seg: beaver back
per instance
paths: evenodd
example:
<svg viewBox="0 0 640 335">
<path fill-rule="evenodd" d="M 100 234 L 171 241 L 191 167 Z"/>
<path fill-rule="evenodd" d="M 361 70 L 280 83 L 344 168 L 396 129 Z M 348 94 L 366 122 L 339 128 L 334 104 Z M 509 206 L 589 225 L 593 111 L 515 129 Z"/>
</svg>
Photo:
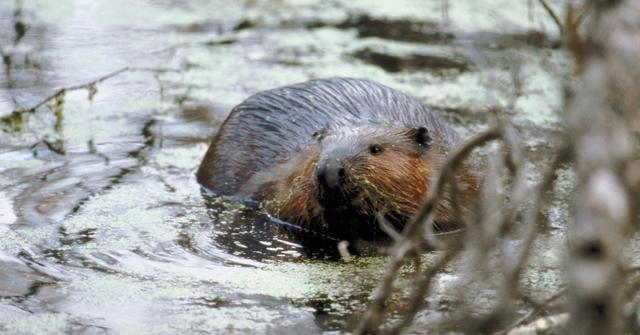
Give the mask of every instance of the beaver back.
<svg viewBox="0 0 640 335">
<path fill-rule="evenodd" d="M 265 171 L 286 160 L 294 154 L 306 150 L 317 142 L 312 135 L 325 127 L 347 127 L 366 124 L 380 124 L 404 127 L 426 127 L 432 135 L 451 148 L 458 140 L 456 133 L 431 113 L 417 100 L 399 91 L 369 80 L 345 78 L 330 78 L 310 81 L 260 92 L 250 97 L 233 109 L 213 139 L 197 173 L 197 179 L 205 187 L 221 195 L 235 195 L 256 172 Z"/>
</svg>

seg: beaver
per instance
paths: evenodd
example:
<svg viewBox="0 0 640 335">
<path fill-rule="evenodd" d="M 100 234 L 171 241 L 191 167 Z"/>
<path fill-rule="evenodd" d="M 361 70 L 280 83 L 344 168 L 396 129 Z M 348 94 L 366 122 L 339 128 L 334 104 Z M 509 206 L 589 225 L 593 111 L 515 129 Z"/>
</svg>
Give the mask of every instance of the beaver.
<svg viewBox="0 0 640 335">
<path fill-rule="evenodd" d="M 460 141 L 455 131 L 433 114 L 417 100 L 397 90 L 369 80 L 346 78 L 331 78 L 314 80 L 264 91 L 251 96 L 233 109 L 214 137 L 197 172 L 197 181 L 215 194 L 258 201 L 269 214 L 281 220 L 342 239 L 356 239 L 373 240 L 381 233 L 378 222 L 382 217 L 399 230 L 418 210 L 426 195 L 430 180 L 444 162 L 447 155 Z M 466 164 L 456 173 L 458 196 L 454 199 L 447 192 L 436 208 L 434 227 L 436 231 L 445 231 L 458 226 L 461 213 L 467 212 L 478 193 L 479 179 L 474 167 Z"/>
</svg>

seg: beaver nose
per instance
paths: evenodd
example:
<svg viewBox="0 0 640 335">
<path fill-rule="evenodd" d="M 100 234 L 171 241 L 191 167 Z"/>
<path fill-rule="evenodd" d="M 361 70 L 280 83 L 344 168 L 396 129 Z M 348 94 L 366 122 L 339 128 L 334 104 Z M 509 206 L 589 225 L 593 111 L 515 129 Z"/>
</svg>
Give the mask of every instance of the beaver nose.
<svg viewBox="0 0 640 335">
<path fill-rule="evenodd" d="M 320 185 L 326 189 L 333 190 L 344 184 L 346 177 L 346 172 L 345 168 L 341 164 L 340 160 L 332 158 L 328 158 L 319 163 L 316 172 L 317 179 Z"/>
</svg>

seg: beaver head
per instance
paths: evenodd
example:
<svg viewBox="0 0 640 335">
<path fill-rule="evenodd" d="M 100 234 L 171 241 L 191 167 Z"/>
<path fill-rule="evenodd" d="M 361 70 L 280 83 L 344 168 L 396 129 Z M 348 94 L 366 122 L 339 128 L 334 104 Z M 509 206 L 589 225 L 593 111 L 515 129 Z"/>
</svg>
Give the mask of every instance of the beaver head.
<svg viewBox="0 0 640 335">
<path fill-rule="evenodd" d="M 318 203 L 323 209 L 323 215 L 326 221 L 338 221 L 346 215 L 374 217 L 379 213 L 397 220 L 415 213 L 416 194 L 419 202 L 426 189 L 426 184 L 431 173 L 430 169 L 424 163 L 432 140 L 426 128 L 403 128 L 385 125 L 365 125 L 356 127 L 328 128 L 320 138 L 321 147 L 316 165 L 315 173 Z"/>
<path fill-rule="evenodd" d="M 203 186 L 217 194 L 256 201 L 269 213 L 279 219 L 308 228 L 314 232 L 330 229 L 345 238 L 354 237 L 368 239 L 378 226 L 378 217 L 383 216 L 399 229 L 417 212 L 426 195 L 432 177 L 442 166 L 446 155 L 461 141 L 455 131 L 429 111 L 420 101 L 392 88 L 368 80 L 349 78 L 328 78 L 290 85 L 256 93 L 234 108 L 216 134 L 197 172 L 197 179 Z M 445 192 L 435 210 L 435 228 L 450 228 L 449 222 L 456 222 L 478 193 L 478 167 L 464 163 L 456 173 L 458 193 L 455 198 Z M 316 140 L 310 134 L 328 124 L 326 131 L 316 133 Z"/>
<path fill-rule="evenodd" d="M 320 225 L 341 236 L 356 236 L 370 240 L 378 230 L 377 219 L 381 216 L 399 229 L 417 212 L 426 195 L 431 177 L 442 165 L 451 146 L 447 137 L 439 133 L 432 133 L 425 127 L 406 127 L 391 125 L 365 124 L 358 126 L 332 126 L 315 134 L 318 144 L 300 154 L 306 162 L 292 161 L 299 169 L 292 173 L 287 173 L 290 177 L 276 189 L 277 196 L 274 201 L 268 202 L 267 210 L 281 219 L 302 224 Z M 436 230 L 447 230 L 452 222 L 457 221 L 459 213 L 455 213 L 451 200 L 447 194 L 436 209 Z M 458 188 L 466 199 L 458 199 L 462 207 L 468 203 L 466 198 L 477 192 L 477 179 L 463 170 L 458 176 Z"/>
</svg>

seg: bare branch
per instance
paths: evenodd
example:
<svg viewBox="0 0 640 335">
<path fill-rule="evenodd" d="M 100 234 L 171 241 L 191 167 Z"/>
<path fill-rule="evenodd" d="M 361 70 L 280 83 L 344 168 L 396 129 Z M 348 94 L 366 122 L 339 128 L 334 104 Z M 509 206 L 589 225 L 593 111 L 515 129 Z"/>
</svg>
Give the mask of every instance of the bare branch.
<svg viewBox="0 0 640 335">
<path fill-rule="evenodd" d="M 374 292 L 372 300 L 367 310 L 353 332 L 355 334 L 365 334 L 375 331 L 381 323 L 385 304 L 392 292 L 393 284 L 401 267 L 404 263 L 408 255 L 416 251 L 422 238 L 425 227 L 429 230 L 433 220 L 433 211 L 444 189 L 444 185 L 453 177 L 457 168 L 473 149 L 486 143 L 501 137 L 501 131 L 496 128 L 492 128 L 477 135 L 461 145 L 451 154 L 438 174 L 434 179 L 428 193 L 426 201 L 417 214 L 405 227 L 402 233 L 402 239 L 397 242 L 393 248 L 385 273 L 380 283 Z"/>
<path fill-rule="evenodd" d="M 561 297 L 567 293 L 567 288 L 563 286 L 563 288 L 543 301 L 535 308 L 529 312 L 521 318 L 517 320 L 505 329 L 495 334 L 497 335 L 502 335 L 510 333 L 510 331 L 525 324 L 535 317 L 551 304 Z"/>
<path fill-rule="evenodd" d="M 564 34 L 564 29 L 563 25 L 561 21 L 547 2 L 546 0 L 539 0 L 540 4 L 542 5 L 545 10 L 553 20 L 557 26 L 560 34 L 562 37 Z"/>
<path fill-rule="evenodd" d="M 57 90 L 52 94 L 46 97 L 38 103 L 31 107 L 18 109 L 12 112 L 21 114 L 28 113 L 34 113 L 36 110 L 52 100 L 67 92 L 72 91 L 85 89 L 90 90 L 95 89 L 95 85 L 126 72 L 147 72 L 156 73 L 179 72 L 181 71 L 178 69 L 152 68 L 136 67 L 124 67 L 117 70 L 85 83 L 61 88 Z"/>
<path fill-rule="evenodd" d="M 398 334 L 412 323 L 415 316 L 424 306 L 424 301 L 431 287 L 431 282 L 435 275 L 450 262 L 463 250 L 462 245 L 463 239 L 459 235 L 450 246 L 441 254 L 433 265 L 428 267 L 413 284 L 414 290 L 410 296 L 411 297 L 406 310 L 403 314 L 402 320 L 387 332 L 391 334 Z"/>
<path fill-rule="evenodd" d="M 569 321 L 569 313 L 562 313 L 560 314 L 554 315 L 542 318 L 535 321 L 527 325 L 511 330 L 507 335 L 523 335 L 543 333 L 547 333 L 551 329 L 555 327 L 560 327 L 567 324 Z"/>
<path fill-rule="evenodd" d="M 396 230 L 388 221 L 382 214 L 378 214 L 377 218 L 379 226 L 384 233 L 385 233 L 395 241 L 396 241 L 400 240 L 401 236 Z"/>
</svg>

